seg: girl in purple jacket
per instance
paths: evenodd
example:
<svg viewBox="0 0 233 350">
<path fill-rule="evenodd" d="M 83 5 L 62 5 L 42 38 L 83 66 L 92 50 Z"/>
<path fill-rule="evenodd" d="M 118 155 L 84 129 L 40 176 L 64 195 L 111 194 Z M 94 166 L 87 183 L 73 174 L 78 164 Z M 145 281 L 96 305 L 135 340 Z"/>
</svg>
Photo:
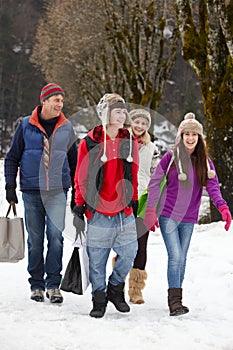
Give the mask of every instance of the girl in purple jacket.
<svg viewBox="0 0 233 350">
<path fill-rule="evenodd" d="M 195 223 L 197 223 L 203 188 L 204 186 L 213 203 L 222 215 L 223 221 L 226 221 L 225 230 L 228 231 L 231 223 L 232 217 L 226 202 L 222 197 L 218 180 L 213 163 L 208 156 L 203 136 L 203 127 L 195 118 L 194 113 L 187 113 L 184 118 L 179 127 L 174 150 L 166 153 L 161 160 L 152 176 L 148 188 L 148 199 L 144 222 L 148 229 L 158 225 L 158 221 L 157 217 L 159 217 L 159 224 L 168 255 L 168 268 L 167 272 L 168 284 L 168 304 L 170 312 L 170 316 L 177 316 L 189 312 L 188 308 L 182 305 L 182 285 L 184 278 L 187 254 Z M 167 183 L 160 200 L 159 208 L 155 209 L 156 203 L 158 202 L 160 191 L 160 183 L 171 161 L 171 165 L 167 175 Z"/>
</svg>

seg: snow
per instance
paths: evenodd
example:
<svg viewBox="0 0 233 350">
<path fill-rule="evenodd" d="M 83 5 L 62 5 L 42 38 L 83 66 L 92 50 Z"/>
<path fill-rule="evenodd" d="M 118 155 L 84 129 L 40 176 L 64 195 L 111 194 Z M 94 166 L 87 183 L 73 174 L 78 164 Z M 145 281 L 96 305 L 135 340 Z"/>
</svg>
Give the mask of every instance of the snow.
<svg viewBox="0 0 233 350">
<path fill-rule="evenodd" d="M 186 275 L 183 287 L 183 302 L 191 309 L 188 314 L 177 317 L 168 316 L 167 297 L 167 285 L 166 270 L 167 260 L 165 248 L 159 230 L 150 233 L 148 245 L 148 261 L 147 265 L 148 279 L 144 290 L 145 304 L 139 305 L 131 305 L 131 312 L 126 314 L 119 313 L 110 302 L 103 319 L 93 319 L 88 315 L 91 308 L 91 291 L 90 286 L 83 297 L 81 296 L 63 292 L 64 302 L 61 306 L 50 304 L 48 300 L 43 303 L 37 303 L 30 300 L 30 290 L 28 282 L 27 265 L 27 258 L 17 263 L 0 263 L 0 278 L 1 282 L 0 295 L 0 350 L 76 350 L 91 350 L 95 348 L 99 350 L 111 349 L 156 350 L 178 349 L 183 350 L 233 350 L 233 334 L 232 330 L 233 318 L 233 224 L 228 232 L 225 231 L 223 221 L 206 225 L 196 225 L 190 247 L 187 263 Z M 72 224 L 72 217 L 68 203 L 66 221 L 64 251 L 64 270 L 71 255 L 74 231 Z M 1 160 L 0 165 L 0 216 L 6 215 L 8 204 L 5 199 L 3 168 Z M 23 216 L 23 206 L 20 192 L 18 192 L 19 203 L 17 207 L 19 216 Z M 109 274 L 111 270 L 111 254 L 107 269 Z M 126 292 L 128 283 L 126 279 Z"/>
</svg>

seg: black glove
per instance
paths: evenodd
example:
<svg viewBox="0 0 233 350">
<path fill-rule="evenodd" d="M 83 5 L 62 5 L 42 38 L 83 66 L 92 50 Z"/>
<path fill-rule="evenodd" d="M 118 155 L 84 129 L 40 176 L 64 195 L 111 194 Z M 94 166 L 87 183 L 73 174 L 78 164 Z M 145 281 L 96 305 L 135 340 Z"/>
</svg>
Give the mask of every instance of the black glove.
<svg viewBox="0 0 233 350">
<path fill-rule="evenodd" d="M 9 203 L 13 202 L 17 204 L 18 203 L 18 199 L 16 193 L 16 186 L 12 184 L 6 184 L 5 188 L 6 190 L 6 199 L 8 202 Z"/>
<path fill-rule="evenodd" d="M 75 190 L 73 187 L 71 194 L 71 199 L 70 206 L 72 212 L 75 206 Z"/>
<path fill-rule="evenodd" d="M 76 240 L 78 236 L 82 234 L 80 233 L 84 233 L 85 229 L 85 225 L 84 214 L 85 209 L 84 206 L 74 206 L 73 211 L 74 212 L 73 225 L 75 226 L 76 230 Z"/>
<path fill-rule="evenodd" d="M 132 202 L 133 213 L 136 219 L 137 216 L 138 206 L 138 200 Z"/>
</svg>

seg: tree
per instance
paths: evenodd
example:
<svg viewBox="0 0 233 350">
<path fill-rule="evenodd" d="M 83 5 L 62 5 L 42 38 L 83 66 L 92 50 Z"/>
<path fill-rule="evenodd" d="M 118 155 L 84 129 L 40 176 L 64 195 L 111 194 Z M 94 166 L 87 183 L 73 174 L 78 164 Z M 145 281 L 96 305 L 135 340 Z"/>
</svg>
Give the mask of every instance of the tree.
<svg viewBox="0 0 233 350">
<path fill-rule="evenodd" d="M 233 1 L 215 0 L 203 0 L 199 2 L 199 6 L 195 8 L 190 5 L 197 3 L 185 0 L 175 0 L 178 23 L 182 41 L 182 53 L 184 58 L 195 71 L 200 82 L 203 99 L 204 108 L 204 112 L 206 119 L 206 139 L 209 153 L 215 164 L 219 179 L 222 193 L 230 208 L 233 213 L 233 189 L 232 184 L 233 162 L 233 72 Z M 211 221 L 219 220 L 219 214 L 211 203 Z M 199 16 L 195 16 L 195 9 Z"/>
<path fill-rule="evenodd" d="M 186 113 L 191 111 L 195 112 L 199 121 L 204 124 L 205 120 L 203 109 L 202 92 L 201 94 L 200 84 L 197 78 L 195 71 L 191 67 L 184 59 L 181 54 L 180 45 L 177 54 L 176 61 L 172 70 L 169 78 L 164 89 L 161 104 L 158 111 L 167 120 L 177 127 L 180 123 L 181 119 Z"/>
<path fill-rule="evenodd" d="M 131 0 L 133 1 L 117 0 L 113 1 L 99 0 L 94 2 L 90 0 L 57 0 L 52 3 L 48 3 L 46 16 L 41 19 L 37 32 L 36 41 L 31 59 L 34 64 L 42 70 L 47 80 L 55 80 L 66 89 L 70 112 L 77 110 L 77 106 L 87 106 L 94 105 L 105 92 L 116 91 L 125 97 L 127 101 L 156 110 L 160 103 L 164 86 L 174 64 L 178 40 L 178 32 L 176 26 L 173 1 Z"/>
<path fill-rule="evenodd" d="M 0 155 L 3 156 L 5 154 L 10 143 L 11 133 L 14 123 L 19 116 L 29 114 L 39 100 L 39 90 L 44 81 L 41 75 L 29 61 L 29 56 L 32 45 L 33 37 L 38 16 L 35 14 L 41 10 L 43 1 L 35 1 L 30 0 L 18 1 L 11 0 L 7 1 L 4 0 L 0 2 Z"/>
</svg>

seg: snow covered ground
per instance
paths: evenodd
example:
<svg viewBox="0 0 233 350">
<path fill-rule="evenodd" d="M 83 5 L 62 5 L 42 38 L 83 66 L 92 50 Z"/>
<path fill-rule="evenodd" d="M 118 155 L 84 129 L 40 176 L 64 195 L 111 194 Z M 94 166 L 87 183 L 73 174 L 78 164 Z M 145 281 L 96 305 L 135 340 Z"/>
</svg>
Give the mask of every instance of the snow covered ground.
<svg viewBox="0 0 233 350">
<path fill-rule="evenodd" d="M 37 303 L 30 300 L 30 293 L 27 270 L 27 258 L 17 263 L 0 263 L 0 350 L 7 350 L 90 350 L 94 349 L 103 350 L 109 349 L 114 350 L 165 350 L 169 349 L 190 350 L 233 350 L 233 237 L 233 225 L 227 233 L 224 229 L 224 222 L 219 222 L 206 225 L 197 225 L 194 232 L 188 257 L 185 282 L 183 286 L 184 292 L 184 304 L 190 308 L 190 312 L 183 316 L 173 318 L 168 315 L 166 267 L 167 263 L 166 253 L 159 229 L 155 233 L 151 232 L 148 247 L 148 261 L 147 265 L 148 279 L 144 293 L 146 304 L 138 305 L 131 305 L 131 312 L 127 314 L 121 314 L 109 303 L 105 317 L 101 319 L 93 319 L 88 315 L 91 308 L 91 292 L 89 287 L 84 296 L 80 296 L 63 292 L 64 302 L 61 306 L 50 304 L 47 299 L 44 303 Z M 72 239 L 74 232 L 69 205 L 67 205 L 67 215 L 65 232 L 64 261 L 64 270 L 73 250 Z M 8 205 L 5 199 L 4 180 L 2 162 L 0 160 L 0 216 L 5 216 Z M 23 206 L 20 192 L 18 193 L 19 203 L 17 207 L 19 216 L 23 216 Z M 111 258 L 108 265 L 108 274 L 111 269 Z"/>
</svg>

